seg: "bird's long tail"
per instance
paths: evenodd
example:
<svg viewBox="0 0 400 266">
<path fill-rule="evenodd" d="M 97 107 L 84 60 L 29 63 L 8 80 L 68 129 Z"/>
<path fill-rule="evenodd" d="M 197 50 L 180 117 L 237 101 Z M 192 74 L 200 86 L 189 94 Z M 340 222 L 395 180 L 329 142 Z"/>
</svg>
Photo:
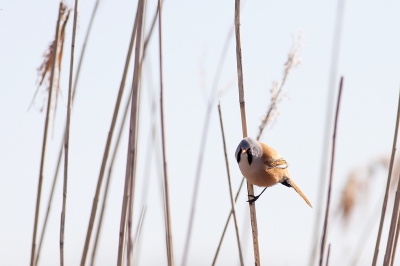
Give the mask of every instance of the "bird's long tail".
<svg viewBox="0 0 400 266">
<path fill-rule="evenodd" d="M 300 189 L 301 188 L 298 188 L 296 184 L 295 184 L 293 180 L 290 180 L 290 183 L 291 185 L 295 190 L 304 200 L 312 209 L 312 206 L 310 202 Z"/>
</svg>

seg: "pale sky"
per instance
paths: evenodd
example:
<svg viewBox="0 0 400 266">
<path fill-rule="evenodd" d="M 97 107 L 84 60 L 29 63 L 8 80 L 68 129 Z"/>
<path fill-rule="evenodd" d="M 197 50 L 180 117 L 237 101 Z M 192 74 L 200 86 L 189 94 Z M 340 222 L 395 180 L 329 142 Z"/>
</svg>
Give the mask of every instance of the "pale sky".
<svg viewBox="0 0 400 266">
<path fill-rule="evenodd" d="M 200 146 L 207 99 L 226 37 L 233 23 L 234 1 L 166 1 L 163 13 L 163 33 L 166 138 L 175 264 L 181 265 L 192 197 L 195 174 L 200 148 L 205 152 L 188 265 L 210 265 L 230 209 L 230 204 L 217 107 L 213 108 L 206 147 Z M 333 36 L 337 1 L 277 1 L 247 0 L 243 8 L 241 22 L 243 66 L 249 136 L 256 137 L 259 123 L 269 104 L 271 83 L 282 78 L 283 67 L 292 44 L 292 34 L 304 33 L 306 44 L 300 54 L 303 62 L 289 75 L 285 88 L 287 96 L 279 105 L 280 114 L 261 140 L 278 151 L 290 164 L 289 170 L 293 179 L 316 207 Z M 369 265 L 372 259 L 380 213 L 375 206 L 381 204 L 388 170 L 381 170 L 371 182 L 347 227 L 343 226 L 336 213 L 343 186 L 351 170 L 364 169 L 377 158 L 390 155 L 395 124 L 399 86 L 400 60 L 400 3 L 396 1 L 346 1 L 337 80 L 344 75 L 343 96 L 339 120 L 328 243 L 332 244 L 330 265 L 343 265 L 349 263 L 364 227 L 371 215 L 376 217 L 358 265 Z M 43 54 L 54 37 L 59 1 L 0 1 L 0 69 L 2 85 L 0 92 L 0 265 L 25 265 L 29 263 L 45 113 L 38 111 L 46 98 L 45 87 L 41 88 L 33 109 L 26 111 L 36 88 L 37 73 Z M 65 265 L 77 265 L 80 260 L 103 152 L 121 78 L 136 9 L 136 1 L 105 1 L 100 2 L 84 60 L 71 122 L 69 175 L 65 239 Z M 158 107 L 156 111 L 157 141 L 149 145 L 151 122 L 151 100 L 159 98 L 158 37 L 153 35 L 144 68 L 140 117 L 138 163 L 134 215 L 134 229 L 137 224 L 142 206 L 146 203 L 146 209 L 138 265 L 167 265 L 160 186 L 160 143 Z M 316 208 L 310 209 L 293 189 L 278 185 L 268 189 L 256 203 L 262 265 L 308 265 Z M 117 259 L 118 235 L 126 161 L 128 128 L 125 128 L 112 179 L 102 234 L 96 261 L 98 265 L 114 265 Z M 241 175 L 233 154 L 242 137 L 237 88 L 235 45 L 232 37 L 219 86 L 227 89 L 220 95 L 234 191 L 239 187 Z M 61 87 L 64 99 L 60 97 L 54 127 L 50 123 L 46 155 L 40 222 L 43 220 L 65 122 L 72 23 L 72 13 L 67 27 L 61 78 Z M 59 261 L 59 231 L 62 196 L 62 175 L 60 175 L 39 265 L 57 265 Z M 242 191 L 236 206 L 246 265 L 253 265 L 253 258 L 246 191 Z M 82 0 L 79 4 L 79 16 L 76 43 L 76 63 L 79 55 L 95 0 Z M 234 227 L 230 224 L 217 265 L 235 265 L 239 262 Z M 150 0 L 147 7 L 146 20 L 146 34 L 158 1 Z M 383 257 L 388 231 L 387 223 L 383 232 L 379 264 Z M 131 66 L 124 97 L 124 103 L 131 85 L 133 72 Z M 148 196 L 144 196 L 144 179 L 149 179 Z M 73 0 L 68 0 L 66 5 L 73 6 Z M 387 211 L 391 215 L 392 203 Z"/>
</svg>

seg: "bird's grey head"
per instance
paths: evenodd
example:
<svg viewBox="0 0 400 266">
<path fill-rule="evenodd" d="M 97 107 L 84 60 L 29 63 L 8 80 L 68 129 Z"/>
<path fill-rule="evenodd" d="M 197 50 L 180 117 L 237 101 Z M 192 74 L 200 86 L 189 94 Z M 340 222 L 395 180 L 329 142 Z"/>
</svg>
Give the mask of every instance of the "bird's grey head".
<svg viewBox="0 0 400 266">
<path fill-rule="evenodd" d="M 240 162 L 242 155 L 242 154 L 246 156 L 249 164 L 250 166 L 255 156 L 258 157 L 261 155 L 261 149 L 260 145 L 258 141 L 252 138 L 248 137 L 245 137 L 239 144 L 237 148 L 235 153 L 235 157 L 238 163 Z"/>
</svg>

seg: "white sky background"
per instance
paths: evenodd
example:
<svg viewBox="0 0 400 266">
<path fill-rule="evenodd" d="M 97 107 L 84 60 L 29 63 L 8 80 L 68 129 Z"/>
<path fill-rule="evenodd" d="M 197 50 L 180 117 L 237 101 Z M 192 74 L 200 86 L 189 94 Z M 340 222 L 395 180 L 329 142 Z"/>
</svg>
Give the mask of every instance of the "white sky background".
<svg viewBox="0 0 400 266">
<path fill-rule="evenodd" d="M 205 148 L 205 155 L 188 265 L 207 265 L 211 264 L 230 206 L 217 107 L 213 109 L 207 145 L 199 147 L 207 99 L 226 36 L 233 22 L 234 1 L 167 1 L 164 6 L 163 37 L 166 135 L 175 261 L 178 266 L 182 259 L 199 150 Z M 254 1 L 245 2 L 241 21 L 244 80 L 249 135 L 255 138 L 260 120 L 269 103 L 272 81 L 281 78 L 284 63 L 292 43 L 291 34 L 303 31 L 308 42 L 301 53 L 303 63 L 291 73 L 285 86 L 288 96 L 279 106 L 280 115 L 271 129 L 263 135 L 262 141 L 276 149 L 289 162 L 291 175 L 312 203 L 316 206 L 333 32 L 337 1 L 322 2 L 308 1 Z M 328 242 L 332 244 L 331 265 L 342 265 L 349 262 L 360 234 L 376 204 L 380 204 L 386 180 L 386 170 L 381 172 L 370 186 L 348 227 L 344 228 L 335 213 L 343 186 L 351 169 L 364 168 L 373 160 L 390 153 L 393 138 L 399 86 L 400 58 L 399 15 L 400 3 L 396 1 L 347 1 L 345 11 L 338 74 L 345 77 L 337 140 L 336 161 L 334 174 L 331 228 Z M 43 87 L 36 99 L 36 107 L 26 112 L 36 87 L 37 73 L 44 52 L 54 37 L 59 1 L 42 1 L 0 1 L 0 8 L 0 126 L 0 265 L 25 265 L 29 264 L 44 120 L 44 113 L 38 111 L 45 96 Z M 104 148 L 125 60 L 136 8 L 136 1 L 106 1 L 101 1 L 85 56 L 71 123 L 69 176 L 66 220 L 65 265 L 77 265 L 80 261 L 93 198 Z M 279 185 L 267 190 L 257 203 L 261 263 L 271 265 L 307 265 L 316 208 L 310 209 L 292 189 Z M 166 257 L 159 176 L 159 140 L 155 144 L 156 149 L 148 150 L 151 120 L 150 98 L 159 93 L 157 35 L 154 35 L 148 51 L 148 60 L 144 66 L 140 122 L 138 170 L 134 214 L 135 228 L 144 199 L 143 178 L 150 178 L 150 184 L 139 265 L 166 265 Z M 117 258 L 119 223 L 126 161 L 127 127 L 115 166 L 97 260 L 98 265 L 114 265 Z M 242 136 L 237 89 L 235 46 L 232 38 L 220 82 L 221 87 L 232 84 L 221 98 L 234 192 L 240 183 L 241 175 L 234 159 L 234 152 Z M 46 154 L 41 213 L 41 222 L 44 215 L 66 115 L 66 108 L 60 103 L 53 132 L 51 123 Z M 62 175 L 60 175 L 39 265 L 57 265 L 59 261 L 59 228 L 61 208 Z M 246 192 L 242 191 L 237 204 L 238 217 L 245 254 L 246 265 L 252 265 L 253 258 Z M 84 0 L 79 2 L 79 25 L 76 43 L 76 63 L 79 55 L 95 0 Z M 218 261 L 219 265 L 237 265 L 238 259 L 234 228 L 230 224 Z M 73 14 L 67 27 L 61 83 L 64 99 L 67 93 Z M 376 225 L 371 231 L 359 265 L 371 264 L 380 210 L 376 215 Z M 156 1 L 150 0 L 147 7 L 146 30 L 155 11 Z M 144 175 L 148 151 L 152 154 L 150 175 Z M 125 93 L 130 89 L 133 70 L 130 70 Z M 387 225 L 381 239 L 384 244 L 387 237 Z M 383 256 L 385 245 L 381 245 L 380 261 Z"/>
</svg>

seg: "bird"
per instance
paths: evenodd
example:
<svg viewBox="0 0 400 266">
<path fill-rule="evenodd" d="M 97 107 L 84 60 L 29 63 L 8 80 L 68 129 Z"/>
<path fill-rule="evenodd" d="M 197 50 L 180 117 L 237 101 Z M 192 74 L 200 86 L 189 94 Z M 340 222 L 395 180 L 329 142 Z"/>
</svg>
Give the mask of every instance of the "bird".
<svg viewBox="0 0 400 266">
<path fill-rule="evenodd" d="M 237 148 L 235 154 L 236 159 L 241 172 L 248 182 L 259 187 L 266 187 L 258 196 L 248 195 L 253 198 L 249 200 L 250 203 L 255 202 L 267 188 L 279 183 L 288 187 L 293 187 L 296 192 L 301 196 L 308 205 L 312 208 L 312 206 L 310 202 L 304 194 L 298 187 L 290 176 L 288 170 L 288 163 L 281 157 L 277 151 L 263 143 L 258 141 L 255 138 L 247 137 L 242 139 Z"/>
</svg>

